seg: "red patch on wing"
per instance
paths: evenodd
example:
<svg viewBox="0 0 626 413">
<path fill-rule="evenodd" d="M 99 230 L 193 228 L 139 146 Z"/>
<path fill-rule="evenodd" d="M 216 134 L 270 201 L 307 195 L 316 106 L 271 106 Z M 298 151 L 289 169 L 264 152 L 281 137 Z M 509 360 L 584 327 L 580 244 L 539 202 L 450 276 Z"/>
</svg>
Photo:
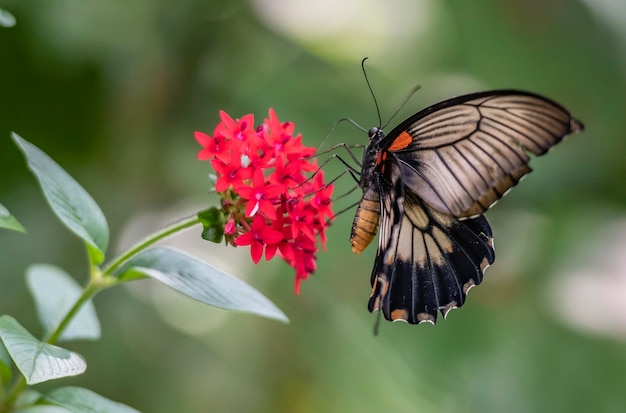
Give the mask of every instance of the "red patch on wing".
<svg viewBox="0 0 626 413">
<path fill-rule="evenodd" d="M 384 173 L 385 168 L 384 167 L 384 162 L 386 161 L 387 157 L 387 151 L 383 151 L 379 153 L 376 160 L 376 165 L 379 166 L 382 164 L 382 166 L 380 170 L 380 173 Z"/>
<path fill-rule="evenodd" d="M 378 165 L 379 165 L 382 163 L 387 159 L 387 155 L 385 151 L 383 151 L 378 154 L 375 164 Z"/>
<path fill-rule="evenodd" d="M 413 138 L 409 133 L 405 131 L 398 135 L 399 136 L 395 139 L 387 150 L 392 151 L 397 151 L 405 148 L 410 145 L 413 139 Z"/>
</svg>

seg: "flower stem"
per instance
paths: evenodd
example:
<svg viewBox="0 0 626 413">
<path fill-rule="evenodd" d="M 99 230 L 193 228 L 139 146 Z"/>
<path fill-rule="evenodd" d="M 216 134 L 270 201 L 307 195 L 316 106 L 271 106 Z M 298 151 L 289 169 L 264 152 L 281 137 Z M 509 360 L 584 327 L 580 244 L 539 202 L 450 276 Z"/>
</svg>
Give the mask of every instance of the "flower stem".
<svg viewBox="0 0 626 413">
<path fill-rule="evenodd" d="M 125 261 L 144 249 L 162 239 L 174 233 L 200 222 L 196 214 L 182 219 L 149 236 L 126 251 L 118 257 L 106 269 L 101 271 L 96 267 L 92 267 L 90 281 L 78 299 L 62 320 L 57 327 L 47 338 L 45 342 L 51 345 L 55 343 L 84 304 L 92 298 L 99 291 L 115 284 L 115 280 L 109 275 Z"/>
<path fill-rule="evenodd" d="M 199 217 L 195 214 L 173 223 L 151 235 L 133 246 L 113 260 L 104 270 L 100 270 L 98 267 L 91 265 L 91 273 L 90 280 L 80 296 L 53 332 L 43 340 L 49 344 L 55 344 L 68 326 L 85 303 L 89 301 L 95 294 L 104 289 L 116 284 L 117 279 L 110 275 L 124 262 L 149 246 L 179 231 L 200 223 Z M 0 412 L 10 411 L 19 396 L 28 385 L 24 376 L 20 376 L 7 393 L 4 402 L 0 401 Z"/>
<path fill-rule="evenodd" d="M 97 282 L 97 277 L 92 276 L 91 280 L 81 295 L 56 328 L 44 341 L 49 344 L 53 344 L 56 342 L 72 320 L 85 303 L 91 299 L 97 292 L 106 287 L 106 285 Z M 14 384 L 8 393 L 6 398 L 2 406 L 0 406 L 0 411 L 6 411 L 12 407 L 19 396 L 26 387 L 27 384 L 25 376 L 21 376 Z"/>
<path fill-rule="evenodd" d="M 110 275 L 127 260 L 149 246 L 163 239 L 172 234 L 200 223 L 199 217 L 195 214 L 191 216 L 183 218 L 173 223 L 150 235 L 124 252 L 113 260 L 108 266 L 103 269 L 103 274 L 106 276 Z"/>
<path fill-rule="evenodd" d="M 83 291 L 81 295 L 61 321 L 57 327 L 45 340 L 46 343 L 51 344 L 55 343 L 85 303 L 87 302 L 99 291 L 107 287 L 106 285 L 97 281 L 97 277 L 92 277 L 87 287 Z"/>
</svg>

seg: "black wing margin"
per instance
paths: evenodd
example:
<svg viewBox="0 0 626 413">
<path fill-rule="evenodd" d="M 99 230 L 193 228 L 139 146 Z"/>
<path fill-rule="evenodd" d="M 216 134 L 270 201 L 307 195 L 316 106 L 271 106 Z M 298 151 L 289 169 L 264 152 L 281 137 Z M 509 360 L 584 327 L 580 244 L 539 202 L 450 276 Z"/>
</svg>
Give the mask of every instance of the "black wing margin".
<svg viewBox="0 0 626 413">
<path fill-rule="evenodd" d="M 481 283 L 484 270 L 495 260 L 491 229 L 485 217 L 481 216 L 461 221 L 440 213 L 424 204 L 417 196 L 403 189 L 400 168 L 393 162 L 385 162 L 386 173 L 377 176 L 381 203 L 381 221 L 378 250 L 371 278 L 372 292 L 368 307 L 370 311 L 382 310 L 386 320 L 402 320 L 414 324 L 425 322 L 436 323 L 438 311 L 445 317 L 450 310 L 462 306 L 470 288 Z"/>
</svg>

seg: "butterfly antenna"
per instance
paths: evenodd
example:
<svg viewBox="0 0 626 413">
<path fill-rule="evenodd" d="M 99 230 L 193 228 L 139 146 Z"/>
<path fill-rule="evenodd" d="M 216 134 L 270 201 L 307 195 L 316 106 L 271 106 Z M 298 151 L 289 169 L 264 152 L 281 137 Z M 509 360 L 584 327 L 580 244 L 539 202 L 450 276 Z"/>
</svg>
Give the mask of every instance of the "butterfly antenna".
<svg viewBox="0 0 626 413">
<path fill-rule="evenodd" d="M 379 121 L 379 125 L 382 125 L 382 121 L 379 106 L 369 80 L 365 69 L 365 62 L 368 58 L 369 57 L 365 57 L 362 61 L 361 64 L 363 73 L 367 84 L 375 105 L 377 114 Z"/>
<path fill-rule="evenodd" d="M 393 114 L 387 122 L 381 128 L 381 129 L 385 129 L 394 118 L 402 109 L 419 89 L 421 89 L 421 85 L 416 85 L 418 86 L 413 87 L 405 99 L 395 112 Z"/>
</svg>

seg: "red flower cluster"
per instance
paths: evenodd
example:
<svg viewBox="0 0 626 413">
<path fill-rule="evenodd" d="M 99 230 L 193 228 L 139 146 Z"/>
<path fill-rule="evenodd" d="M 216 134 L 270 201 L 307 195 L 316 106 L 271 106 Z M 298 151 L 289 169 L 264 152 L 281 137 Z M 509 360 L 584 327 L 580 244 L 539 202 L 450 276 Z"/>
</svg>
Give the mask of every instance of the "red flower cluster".
<svg viewBox="0 0 626 413">
<path fill-rule="evenodd" d="M 252 261 L 257 264 L 265 252 L 266 261 L 278 254 L 296 270 L 295 289 L 299 294 L 301 280 L 306 279 L 316 268 L 317 238 L 325 249 L 327 220 L 333 216 L 331 205 L 332 186 L 324 183 L 323 172 L 318 168 L 316 160 L 309 159 L 315 152 L 314 148 L 303 146 L 301 134 L 294 136 L 294 124 L 290 122 L 280 123 L 274 111 L 270 109 L 269 116 L 262 125 L 254 128 L 254 117 L 250 114 L 234 121 L 226 112 L 220 111 L 221 120 L 211 136 L 201 132 L 195 132 L 195 138 L 204 148 L 198 154 L 198 159 L 210 161 L 217 174 L 215 188 L 222 198 L 222 208 L 227 218 L 224 228 L 225 237 L 230 244 L 241 246 L 250 245 Z"/>
</svg>

